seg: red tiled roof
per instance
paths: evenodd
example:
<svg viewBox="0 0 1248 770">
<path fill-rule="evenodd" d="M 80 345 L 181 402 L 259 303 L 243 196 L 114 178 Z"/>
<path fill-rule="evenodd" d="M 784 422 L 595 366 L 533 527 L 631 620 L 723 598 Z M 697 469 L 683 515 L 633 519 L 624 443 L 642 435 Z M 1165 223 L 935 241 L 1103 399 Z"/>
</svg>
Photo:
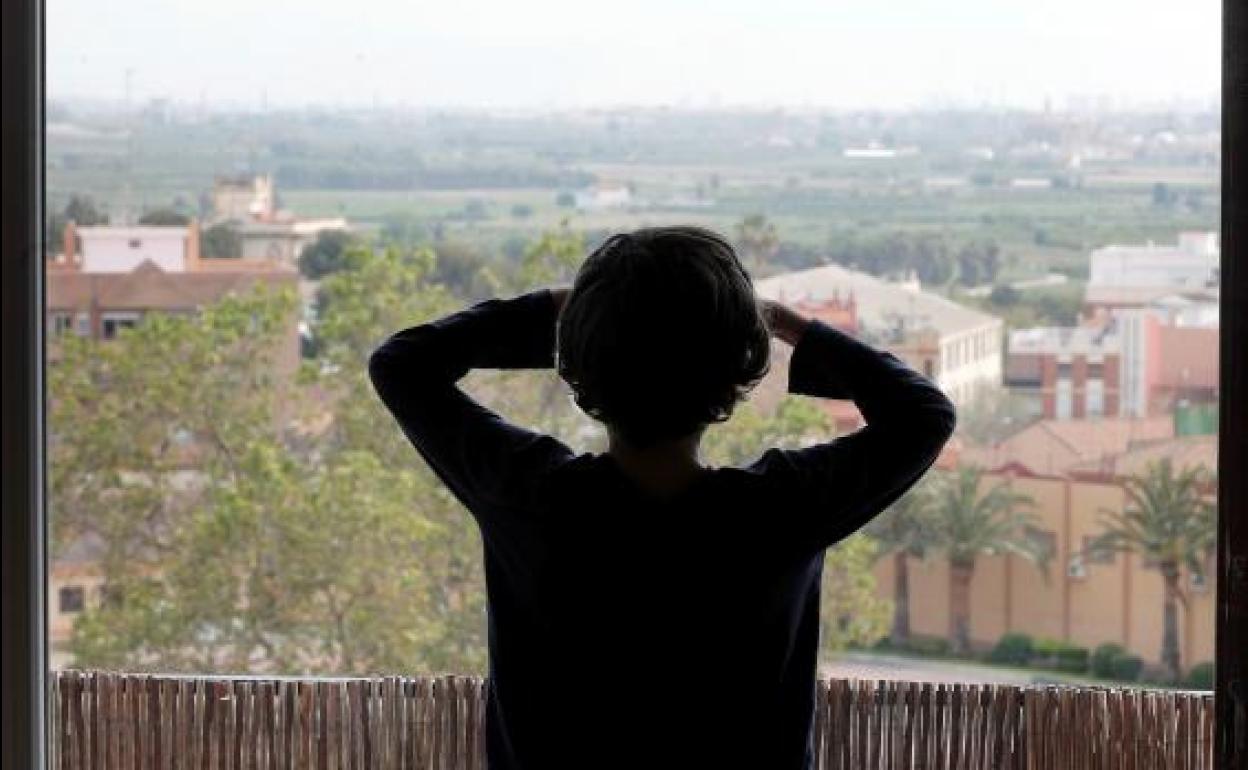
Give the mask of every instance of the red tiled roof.
<svg viewBox="0 0 1248 770">
<path fill-rule="evenodd" d="M 1141 419 L 1108 417 L 1093 419 L 1043 420 L 1032 423 L 1013 435 L 991 446 L 966 447 L 962 461 L 992 469 L 1014 462 L 1038 474 L 1061 474 L 1080 464 L 1122 454 L 1137 447 L 1170 439 L 1174 436 L 1173 418 L 1166 415 Z"/>
<path fill-rule="evenodd" d="M 126 273 L 85 273 L 65 271 L 49 271 L 47 275 L 47 305 L 49 309 L 80 309 L 95 306 L 105 309 L 148 310 L 192 310 L 214 302 L 231 293 L 244 291 L 259 283 L 275 286 L 296 286 L 298 273 L 279 269 L 264 271 L 251 269 L 233 272 L 215 269 L 209 272 L 170 273 L 162 270 L 150 261 L 144 261 L 133 271 Z"/>
<path fill-rule="evenodd" d="M 1072 476 L 1104 478 L 1135 475 L 1145 470 L 1149 464 L 1168 458 L 1176 468 L 1203 467 L 1211 471 L 1217 470 L 1217 436 L 1203 436 L 1187 436 L 1135 448 L 1123 453 L 1074 465 L 1069 470 Z"/>
</svg>

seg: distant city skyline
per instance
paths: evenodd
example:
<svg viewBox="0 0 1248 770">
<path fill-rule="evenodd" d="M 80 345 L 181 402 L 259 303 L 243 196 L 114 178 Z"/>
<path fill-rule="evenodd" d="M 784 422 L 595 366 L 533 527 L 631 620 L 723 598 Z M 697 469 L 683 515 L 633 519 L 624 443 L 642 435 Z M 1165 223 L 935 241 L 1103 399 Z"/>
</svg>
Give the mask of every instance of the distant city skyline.
<svg viewBox="0 0 1248 770">
<path fill-rule="evenodd" d="M 691 3 L 638 0 L 624 8 L 565 0 L 532 0 L 523 4 L 481 0 L 439 4 L 397 3 L 288 2 L 125 0 L 105 4 L 80 0 L 53 0 L 48 4 L 47 85 L 49 98 L 141 103 L 154 98 L 216 106 L 285 108 L 299 106 L 529 108 L 561 109 L 596 106 L 904 108 L 944 105 L 1065 108 L 1073 97 L 1120 104 L 1217 103 L 1220 87 L 1220 4 L 1215 0 L 1187 3 L 1129 0 L 1025 2 L 905 0 L 887 3 L 780 0 L 763 5 L 740 0 L 722 0 L 711 14 Z"/>
</svg>

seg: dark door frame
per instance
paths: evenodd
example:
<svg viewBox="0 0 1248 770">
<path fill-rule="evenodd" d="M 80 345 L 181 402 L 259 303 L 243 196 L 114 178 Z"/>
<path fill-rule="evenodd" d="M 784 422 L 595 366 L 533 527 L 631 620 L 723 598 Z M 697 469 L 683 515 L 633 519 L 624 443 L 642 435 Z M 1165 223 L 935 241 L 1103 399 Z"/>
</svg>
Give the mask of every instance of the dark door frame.
<svg viewBox="0 0 1248 770">
<path fill-rule="evenodd" d="M 0 419 L 3 472 L 0 545 L 2 666 L 1 767 L 42 768 L 46 765 L 46 638 L 44 481 L 42 224 L 43 220 L 43 0 L 5 0 L 0 6 L 2 53 L 0 119 L 3 125 L 0 184 L 4 193 L 0 234 L 0 305 L 3 375 Z M 1225 0 L 1223 14 L 1223 92 L 1221 384 L 1216 692 L 1217 727 L 1215 737 L 1219 768 L 1248 768 L 1248 261 L 1248 63 L 1248 3 Z"/>
<path fill-rule="evenodd" d="M 1221 298 L 1219 461 L 1218 476 L 1219 524 L 1217 558 L 1215 745 L 1218 767 L 1227 770 L 1248 768 L 1248 44 L 1248 4 L 1238 0 L 1223 1 L 1223 44 Z"/>
<path fill-rule="evenodd" d="M 2 143 L 0 151 L 0 319 L 0 392 L 0 444 L 3 476 L 0 485 L 0 543 L 2 668 L 0 672 L 0 766 L 7 768 L 46 768 L 46 638 L 43 443 L 42 243 L 43 215 L 43 0 L 4 0 L 0 5 L 0 67 Z"/>
</svg>

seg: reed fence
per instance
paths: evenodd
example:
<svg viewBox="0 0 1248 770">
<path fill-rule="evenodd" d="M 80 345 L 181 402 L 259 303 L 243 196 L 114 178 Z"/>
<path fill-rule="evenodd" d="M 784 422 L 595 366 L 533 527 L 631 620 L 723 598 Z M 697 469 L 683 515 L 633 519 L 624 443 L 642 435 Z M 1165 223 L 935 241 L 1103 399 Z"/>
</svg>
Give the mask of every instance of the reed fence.
<svg viewBox="0 0 1248 770">
<path fill-rule="evenodd" d="M 52 676 L 53 769 L 133 770 L 198 769 L 484 770 L 484 693 L 482 680 L 463 676 L 351 678 L 231 678 L 65 671 Z M 832 679 L 818 683 L 815 738 L 818 770 L 988 770 L 1190 770 L 1212 768 L 1213 695 L 1205 693 L 1070 687 L 1026 687 Z M 580 691 L 569 702 L 587 697 Z"/>
</svg>

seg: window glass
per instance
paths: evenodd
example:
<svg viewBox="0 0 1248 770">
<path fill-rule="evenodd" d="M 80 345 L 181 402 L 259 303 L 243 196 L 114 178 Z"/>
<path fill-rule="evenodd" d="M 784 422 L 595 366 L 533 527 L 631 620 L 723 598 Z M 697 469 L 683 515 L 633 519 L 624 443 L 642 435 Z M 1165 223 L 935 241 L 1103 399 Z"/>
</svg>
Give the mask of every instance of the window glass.
<svg viewBox="0 0 1248 770">
<path fill-rule="evenodd" d="M 1008 632 L 1090 648 L 1116 643 L 1143 662 L 1138 682 L 1182 683 L 1213 655 L 1213 577 L 1189 568 L 1205 556 L 1217 442 L 1220 221 L 1220 10 L 1217 2 L 1015 3 L 816 3 L 733 4 L 730 13 L 644 0 L 616 13 L 562 0 L 438 5 L 299 3 L 48 0 L 46 232 L 51 595 L 59 615 L 51 657 L 57 668 L 266 674 L 485 673 L 487 636 L 483 543 L 473 521 L 412 449 L 370 390 L 366 357 L 387 334 L 489 298 L 572 281 L 585 255 L 618 230 L 680 222 L 712 227 L 732 241 L 759 294 L 890 351 L 936 380 L 958 407 L 958 433 L 921 485 L 825 557 L 820 672 L 841 676 L 890 675 L 946 681 L 1047 681 L 1046 657 L 994 668 L 989 657 Z M 770 373 L 726 423 L 708 427 L 701 456 L 708 465 L 747 464 L 769 446 L 804 447 L 861 429 L 864 418 L 851 403 L 787 394 L 788 350 L 778 344 Z M 578 410 L 553 372 L 472 372 L 462 386 L 510 420 L 557 436 L 578 452 L 603 451 L 605 430 Z M 972 553 L 963 618 L 948 575 Z M 1166 506 L 1154 505 L 1159 489 L 1181 490 Z M 1105 681 L 1085 666 L 1071 680 Z"/>
</svg>

